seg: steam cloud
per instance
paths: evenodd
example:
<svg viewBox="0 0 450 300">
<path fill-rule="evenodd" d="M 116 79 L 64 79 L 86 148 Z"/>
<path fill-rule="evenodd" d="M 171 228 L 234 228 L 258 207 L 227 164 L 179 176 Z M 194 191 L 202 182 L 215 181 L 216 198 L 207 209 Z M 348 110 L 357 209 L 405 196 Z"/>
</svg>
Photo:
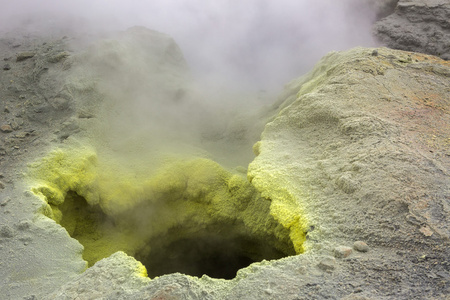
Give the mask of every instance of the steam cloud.
<svg viewBox="0 0 450 300">
<path fill-rule="evenodd" d="M 69 1 L 49 0 L 36 1 L 30 0 L 2 1 L 0 16 L 0 31 L 10 31 L 18 28 L 29 31 L 41 31 L 58 36 L 72 32 L 88 36 L 96 33 L 114 30 L 123 30 L 132 26 L 139 25 L 171 35 L 180 46 L 192 70 L 201 77 L 210 79 L 210 83 L 238 89 L 248 89 L 279 90 L 283 84 L 307 71 L 326 53 L 333 50 L 342 50 L 359 45 L 364 46 L 371 46 L 375 44 L 371 34 L 371 26 L 376 17 L 376 12 L 372 8 L 373 0 L 320 0 L 316 1 L 300 0 L 257 0 L 235 1 L 220 0 L 216 1 L 190 0 L 154 0 L 150 1 L 88 0 Z"/>
<path fill-rule="evenodd" d="M 393 0 L 278 0 L 214 1 L 192 0 L 153 0 L 149 1 L 89 0 L 68 1 L 52 0 L 17 0 L 4 3 L 0 12 L 0 34 L 14 35 L 16 31 L 53 37 L 58 39 L 65 36 L 89 42 L 115 31 L 121 31 L 134 26 L 143 26 L 172 36 L 183 52 L 200 92 L 186 95 L 183 102 L 176 105 L 168 101 L 158 101 L 158 95 L 151 95 L 149 84 L 126 84 L 136 82 L 153 82 L 152 74 L 131 72 L 124 73 L 127 68 L 141 62 L 133 61 L 121 66 L 119 62 L 113 62 L 116 68 L 122 68 L 119 76 L 127 79 L 118 84 L 110 82 L 106 89 L 117 98 L 116 114 L 109 113 L 104 119 L 110 122 L 112 130 L 107 135 L 112 140 L 131 148 L 131 139 L 156 142 L 158 136 L 161 144 L 165 144 L 168 137 L 178 142 L 183 139 L 215 155 L 216 160 L 223 164 L 245 165 L 255 157 L 250 147 L 258 140 L 266 121 L 257 110 L 265 105 L 270 105 L 285 84 L 310 70 L 323 55 L 334 50 L 343 50 L 356 46 L 371 46 L 376 44 L 371 33 L 371 27 L 377 16 L 376 5 Z M 108 78 L 110 72 L 105 72 L 99 77 Z"/>
</svg>

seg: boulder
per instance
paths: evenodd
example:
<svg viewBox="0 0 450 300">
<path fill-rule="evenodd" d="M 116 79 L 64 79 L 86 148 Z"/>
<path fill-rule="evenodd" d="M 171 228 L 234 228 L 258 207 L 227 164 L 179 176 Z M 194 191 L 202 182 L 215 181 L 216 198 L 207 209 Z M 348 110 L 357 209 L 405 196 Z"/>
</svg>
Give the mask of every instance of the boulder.
<svg viewBox="0 0 450 300">
<path fill-rule="evenodd" d="M 446 0 L 413 0 L 415 1 L 399 0 L 394 13 L 379 21 L 374 26 L 374 30 L 375 34 L 383 44 L 391 48 L 430 54 L 438 56 L 446 60 L 450 60 L 450 3 Z"/>
</svg>

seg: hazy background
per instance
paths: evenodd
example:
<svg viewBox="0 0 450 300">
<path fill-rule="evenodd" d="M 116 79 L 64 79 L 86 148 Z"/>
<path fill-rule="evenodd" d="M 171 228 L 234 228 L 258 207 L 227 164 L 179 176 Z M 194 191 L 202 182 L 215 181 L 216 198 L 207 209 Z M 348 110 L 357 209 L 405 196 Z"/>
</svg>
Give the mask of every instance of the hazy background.
<svg viewBox="0 0 450 300">
<path fill-rule="evenodd" d="M 134 40 L 133 47 L 99 48 L 99 53 L 114 53 L 112 61 L 104 61 L 101 55 L 92 62 L 110 64 L 114 70 L 97 74 L 104 82 L 109 101 L 114 108 L 106 112 L 102 119 L 107 129 L 100 135 L 125 153 L 131 148 L 145 149 L 138 153 L 149 153 L 148 149 L 160 148 L 173 142 L 181 149 L 189 148 L 178 144 L 184 142 L 212 154 L 215 161 L 232 166 L 240 165 L 245 166 L 253 159 L 252 145 L 257 141 L 272 113 L 269 108 L 286 83 L 308 72 L 329 51 L 350 49 L 355 46 L 372 46 L 376 44 L 370 30 L 379 13 L 380 3 L 394 3 L 396 0 L 241 0 L 157 0 L 149 1 L 129 0 L 79 0 L 75 1 L 59 0 L 0 0 L 0 37 L 5 32 L 15 36 L 17 31 L 40 35 L 44 34 L 59 39 L 64 36 L 71 42 L 83 40 L 94 41 L 108 32 L 123 30 L 138 25 L 171 35 L 180 47 L 195 80 L 192 87 L 181 83 L 177 86 L 164 78 L 168 74 L 155 74 L 155 68 L 150 65 L 141 73 L 133 71 L 133 66 L 145 66 L 152 54 L 138 49 L 147 49 L 144 44 L 151 41 Z M 162 82 L 173 84 L 172 91 L 183 91 L 183 101 L 171 101 L 170 87 L 166 93 L 162 85 L 154 88 L 155 77 L 161 77 Z M 118 76 L 118 81 L 108 81 L 111 75 Z M 84 44 L 81 49 L 88 52 L 92 49 Z M 124 155 L 124 161 L 132 161 L 129 155 Z M 93 68 L 88 61 L 85 68 Z M 141 154 L 130 155 L 141 158 Z M 172 71 L 178 73 L 176 66 Z"/>
<path fill-rule="evenodd" d="M 40 30 L 57 36 L 72 31 L 88 36 L 102 31 L 121 30 L 136 25 L 140 25 L 171 35 L 180 46 L 193 72 L 213 84 L 229 89 L 279 91 L 285 83 L 309 70 L 323 55 L 332 50 L 342 50 L 357 46 L 375 46 L 371 33 L 371 26 L 377 16 L 373 6 L 374 0 L 252 0 L 238 1 L 216 0 L 212 1 L 200 0 L 154 0 L 150 1 L 88 0 L 67 1 L 55 0 L 0 0 L 0 31 L 10 31 L 18 27 L 32 32 Z"/>
</svg>

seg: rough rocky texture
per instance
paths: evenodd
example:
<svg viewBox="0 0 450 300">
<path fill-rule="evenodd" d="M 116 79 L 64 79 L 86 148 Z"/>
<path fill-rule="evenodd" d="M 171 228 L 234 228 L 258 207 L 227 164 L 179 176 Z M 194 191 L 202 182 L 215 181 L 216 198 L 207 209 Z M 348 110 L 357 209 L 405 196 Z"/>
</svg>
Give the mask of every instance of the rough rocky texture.
<svg viewBox="0 0 450 300">
<path fill-rule="evenodd" d="M 326 56 L 312 72 L 298 81 L 291 82 L 292 95 L 282 105 L 282 110 L 273 121 L 267 124 L 258 147 L 259 154 L 249 167 L 249 177 L 254 185 L 272 200 L 281 197 L 283 192 L 298 194 L 298 199 L 309 198 L 316 193 L 323 194 L 324 202 L 333 197 L 335 205 L 328 213 L 318 198 L 304 202 L 304 209 L 314 211 L 316 216 L 321 215 L 334 220 L 332 211 L 350 199 L 355 200 L 345 207 L 375 205 L 373 201 L 381 202 L 386 214 L 410 213 L 418 219 L 426 218 L 441 237 L 448 238 L 449 228 L 445 220 L 448 172 L 448 147 L 449 117 L 448 113 L 449 63 L 430 56 L 404 52 L 394 52 L 379 48 L 376 57 L 371 50 L 355 49 L 344 55 L 336 53 Z M 330 232 L 326 239 L 336 237 L 337 232 L 327 227 L 323 233 L 319 226 L 324 223 L 310 220 L 315 228 L 310 237 Z M 370 208 L 359 216 L 349 216 L 343 219 L 351 219 L 361 226 L 370 219 Z M 371 239 L 382 234 L 376 234 L 378 226 L 368 226 L 372 232 Z M 393 226 L 393 233 L 405 240 L 397 226 Z M 290 176 L 269 176 L 275 173 L 289 172 Z M 269 177 L 271 186 L 284 187 L 265 189 Z M 406 182 L 415 183 L 408 188 L 403 187 Z M 355 232 L 360 232 L 362 228 L 347 228 Z M 386 219 L 386 223 L 394 223 L 393 219 Z M 347 229 L 344 224 L 340 231 Z M 335 194 L 338 190 L 343 194 Z"/>
<path fill-rule="evenodd" d="M 34 198 L 24 180 L 23 174 L 26 170 L 26 163 L 41 155 L 45 154 L 57 140 L 55 133 L 65 127 L 64 123 L 73 112 L 73 102 L 63 110 L 56 110 L 50 103 L 61 91 L 61 80 L 65 75 L 66 66 L 64 60 L 56 64 L 48 62 L 48 58 L 56 54 L 62 49 L 66 49 L 65 39 L 52 39 L 45 37 L 25 37 L 11 33 L 0 38 L 0 47 L 1 59 L 10 65 L 10 69 L 0 71 L 0 122 L 13 128 L 13 132 L 0 132 L 0 171 L 4 187 L 0 192 L 0 223 L 9 227 L 13 236 L 10 238 L 0 237 L 0 292 L 3 299 L 19 299 L 46 294 L 85 270 L 87 263 L 81 260 L 82 248 L 76 240 L 67 240 L 68 236 L 66 230 L 54 226 L 54 221 L 35 213 L 42 206 Z M 16 58 L 19 53 L 29 51 L 37 54 L 17 63 Z"/>
<path fill-rule="evenodd" d="M 382 43 L 391 48 L 430 54 L 438 56 L 446 60 L 450 60 L 450 2 L 446 0 L 416 0 L 412 1 L 404 0 L 399 0 L 394 13 L 379 21 L 375 24 L 374 29 L 375 35 L 380 39 Z"/>
<path fill-rule="evenodd" d="M 0 192 L 0 293 L 4 299 L 90 299 L 437 299 L 444 299 L 450 293 L 449 248 L 449 121 L 450 64 L 436 57 L 382 48 L 372 49 L 359 48 L 326 55 L 309 74 L 291 82 L 272 108 L 264 113 L 272 120 L 266 126 L 259 142 L 253 147 L 257 158 L 249 165 L 248 178 L 261 195 L 272 202 L 270 209 L 284 227 L 297 229 L 300 222 L 307 237 L 304 254 L 253 264 L 239 271 L 233 280 L 212 279 L 206 276 L 201 279 L 176 273 L 147 280 L 139 263 L 120 251 L 98 262 L 87 271 L 80 244 L 69 236 L 66 230 L 44 215 L 50 213 L 46 204 L 31 192 L 33 186 L 23 174 L 27 169 L 26 163 L 41 159 L 56 147 L 76 148 L 86 142 L 102 156 L 102 166 L 108 167 L 114 152 L 125 152 L 123 168 L 112 168 L 121 176 L 134 169 L 141 175 L 139 149 L 146 140 L 132 135 L 126 145 L 114 143 L 116 138 L 131 135 L 133 127 L 145 124 L 130 119 L 132 125 L 108 119 L 107 103 L 120 110 L 112 116 L 126 115 L 126 103 L 139 107 L 140 102 L 120 101 L 104 102 L 105 94 L 87 79 L 96 77 L 100 68 L 108 67 L 115 71 L 117 66 L 127 74 L 133 71 L 147 72 L 132 62 L 134 57 L 151 53 L 137 46 L 127 34 L 118 41 L 111 39 L 80 53 L 65 44 L 65 40 L 3 38 L 0 42 L 1 52 L 12 68 L 0 71 L 2 124 L 11 126 L 13 132 L 0 132 L 0 177 L 5 186 Z M 353 251 L 347 258 L 333 259 L 333 250 L 339 246 L 349 247 L 358 241 L 364 241 L 371 246 L 368 252 Z M 164 98 L 177 101 L 178 89 L 185 86 L 181 77 L 174 76 L 172 81 L 162 86 Z M 118 85 L 111 94 L 126 95 L 120 78 L 112 76 L 95 82 L 101 86 L 110 79 Z M 86 64 L 83 59 L 100 49 L 110 49 L 109 56 L 101 56 Z M 34 52 L 34 56 L 18 62 L 14 59 L 20 52 Z M 201 143 L 181 149 L 199 155 Z M 154 40 L 173 45 L 167 37 L 152 33 Z M 142 82 L 130 82 L 131 91 L 138 91 Z M 176 59 L 176 53 L 169 46 L 168 57 Z M 196 108 L 188 98 L 186 106 Z M 147 35 L 142 29 L 136 34 Z M 182 71 L 186 67 L 175 63 Z"/>
<path fill-rule="evenodd" d="M 345 258 L 352 254 L 352 248 L 345 246 L 339 246 L 335 248 L 333 252 L 334 252 L 334 256 L 337 258 Z"/>
<path fill-rule="evenodd" d="M 372 258 L 382 253 L 396 254 L 379 261 L 384 279 L 400 282 L 416 281 L 415 276 L 422 278 L 430 293 L 444 294 L 448 287 L 448 277 L 449 222 L 449 114 L 449 63 L 432 56 L 389 50 L 381 47 L 377 52 L 367 49 L 356 49 L 343 53 L 333 53 L 326 56 L 309 75 L 292 82 L 282 98 L 288 99 L 280 104 L 280 111 L 271 123 L 267 124 L 257 148 L 258 157 L 250 164 L 248 174 L 251 181 L 264 195 L 274 201 L 285 201 L 287 195 L 299 206 L 314 230 L 308 233 L 306 249 L 311 253 L 328 254 L 334 245 L 350 245 L 356 240 L 362 239 L 373 245 Z M 416 289 L 412 283 L 409 288 L 385 290 L 381 286 L 375 298 L 389 295 L 393 297 L 413 297 Z M 423 262 L 427 257 L 436 259 L 434 268 L 425 267 L 419 272 L 414 261 Z M 431 234 L 424 234 L 423 227 L 431 229 Z M 356 268 L 351 263 L 345 267 Z"/>
<path fill-rule="evenodd" d="M 117 252 L 101 261 L 96 264 L 95 268 L 90 268 L 76 279 L 62 286 L 58 291 L 44 297 L 44 299 L 75 299 L 82 294 L 84 299 L 111 299 L 117 293 L 124 293 L 142 288 L 147 285 L 151 281 L 148 277 L 144 266 L 131 257 L 127 256 L 124 252 Z"/>
</svg>

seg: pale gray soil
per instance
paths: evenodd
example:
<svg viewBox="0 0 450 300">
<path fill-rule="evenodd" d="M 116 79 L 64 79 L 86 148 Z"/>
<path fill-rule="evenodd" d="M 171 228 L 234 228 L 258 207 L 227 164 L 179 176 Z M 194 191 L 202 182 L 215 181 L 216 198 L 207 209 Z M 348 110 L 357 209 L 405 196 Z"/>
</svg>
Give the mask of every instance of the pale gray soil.
<svg viewBox="0 0 450 300">
<path fill-rule="evenodd" d="M 180 51 L 170 37 L 140 28 L 88 47 L 78 47 L 76 37 L 37 37 L 8 34 L 0 38 L 1 67 L 0 72 L 0 254 L 0 293 L 3 299 L 447 299 L 450 292 L 449 192 L 450 142 L 450 64 L 436 57 L 382 48 L 377 49 L 357 48 L 346 52 L 329 54 L 308 74 L 290 83 L 271 107 L 250 115 L 227 116 L 214 125 L 220 114 L 196 100 L 202 93 L 198 85 L 193 85 Z M 127 153 L 139 162 L 139 148 L 150 153 L 172 138 L 183 143 L 182 152 L 207 157 L 244 172 L 248 162 L 248 180 L 270 201 L 300 210 L 308 231 L 303 254 L 254 264 L 239 271 L 235 279 L 230 280 L 192 277 L 180 274 L 170 274 L 150 280 L 135 274 L 136 261 L 120 251 L 104 259 L 85 271 L 81 245 L 67 234 L 66 230 L 42 214 L 43 201 L 30 192 L 27 164 L 42 158 L 52 149 L 87 144 L 97 149 L 98 153 Z M 140 96 L 157 90 L 157 100 L 143 106 Z M 368 244 L 368 252 L 359 251 L 353 247 L 356 240 Z M 257 155 L 253 160 L 251 146 L 260 139 L 255 149 Z M 190 115 L 188 121 L 177 113 L 181 111 Z M 158 142 L 158 146 L 144 138 L 151 136 Z M 164 127 L 153 127 L 163 121 Z M 146 80 L 126 80 L 139 77 Z M 126 102 L 119 100 L 128 95 Z"/>
</svg>

